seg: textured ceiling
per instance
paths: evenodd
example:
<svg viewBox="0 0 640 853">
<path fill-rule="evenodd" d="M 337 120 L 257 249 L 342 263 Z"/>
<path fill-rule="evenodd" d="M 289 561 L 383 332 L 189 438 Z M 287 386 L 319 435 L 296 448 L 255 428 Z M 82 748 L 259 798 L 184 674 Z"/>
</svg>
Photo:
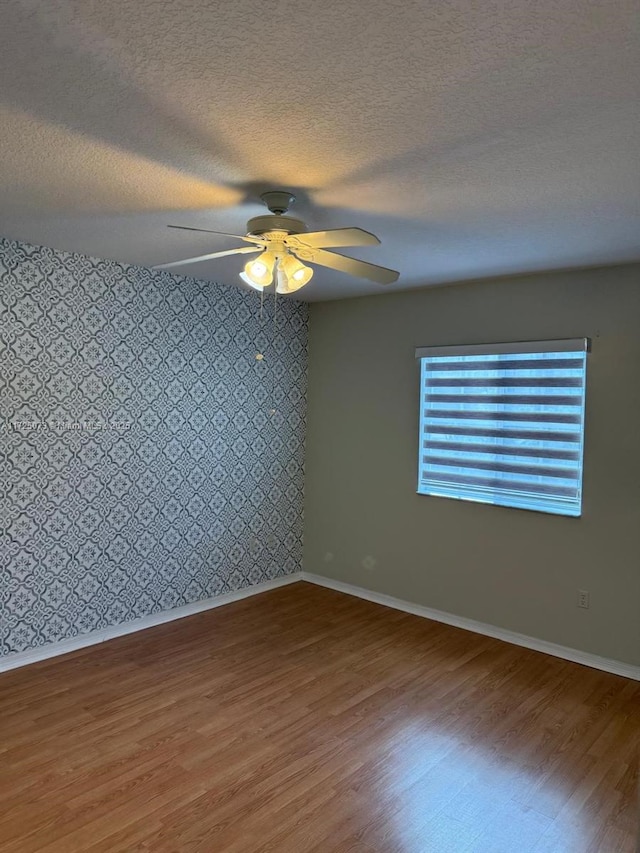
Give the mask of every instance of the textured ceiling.
<svg viewBox="0 0 640 853">
<path fill-rule="evenodd" d="M 624 261 L 640 258 L 640 107 L 640 11 L 636 0 L 440 0 L 429 5 L 421 0 L 329 0 L 325 3 L 187 0 L 3 0 L 0 36 L 0 235 L 145 266 L 232 247 L 233 240 L 166 229 L 167 222 L 244 233 L 247 218 L 262 212 L 257 193 L 268 188 L 291 188 L 299 197 L 293 213 L 305 219 L 311 229 L 357 225 L 378 234 L 382 246 L 341 252 L 400 269 L 399 289 L 496 274 Z M 313 300 L 381 291 L 381 287 L 320 268 L 303 295 Z M 236 284 L 242 257 L 184 267 L 185 274 Z"/>
</svg>

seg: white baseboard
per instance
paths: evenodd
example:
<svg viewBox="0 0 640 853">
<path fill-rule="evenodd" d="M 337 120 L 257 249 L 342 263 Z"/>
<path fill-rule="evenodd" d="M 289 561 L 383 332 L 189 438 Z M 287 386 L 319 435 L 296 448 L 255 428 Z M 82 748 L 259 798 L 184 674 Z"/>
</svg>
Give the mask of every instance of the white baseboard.
<svg viewBox="0 0 640 853">
<path fill-rule="evenodd" d="M 501 640 L 513 644 L 628 678 L 640 681 L 640 667 L 599 656 L 511 631 L 464 617 L 412 603 L 384 594 L 378 593 L 353 585 L 308 572 L 302 572 L 298 579 L 341 592 L 378 604 Z"/>
<path fill-rule="evenodd" d="M 221 606 L 280 587 L 300 581 L 304 581 L 328 588 L 391 608 L 467 630 L 587 666 L 640 681 L 640 667 L 609 659 L 521 634 L 461 616 L 419 605 L 353 585 L 311 573 L 299 572 L 219 596 L 193 602 L 184 606 L 146 616 L 136 620 L 98 630 L 29 650 L 0 657 L 0 672 L 24 666 L 64 654 Z"/>
<path fill-rule="evenodd" d="M 90 632 L 32 649 L 0 657 L 0 672 L 13 669 L 61 655 L 139 631 L 215 608 L 280 587 L 297 582 L 301 579 L 301 573 L 294 573 L 235 591 L 210 598 L 195 601 L 186 605 L 146 616 L 135 620 Z"/>
</svg>

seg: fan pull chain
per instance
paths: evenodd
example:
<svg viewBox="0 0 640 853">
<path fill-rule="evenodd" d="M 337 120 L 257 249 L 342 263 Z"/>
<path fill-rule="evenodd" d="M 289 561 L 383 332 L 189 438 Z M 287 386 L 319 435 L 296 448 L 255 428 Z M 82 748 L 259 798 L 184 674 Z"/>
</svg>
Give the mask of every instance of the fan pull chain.
<svg viewBox="0 0 640 853">
<path fill-rule="evenodd" d="M 271 406 L 268 411 L 269 417 L 272 419 L 276 412 L 275 405 L 275 385 L 276 381 L 275 374 L 274 365 L 272 364 L 270 387 L 271 387 Z M 276 333 L 277 325 L 277 287 L 274 287 L 274 305 L 273 328 L 272 348 L 275 354 Z"/>
<path fill-rule="evenodd" d="M 276 382 L 276 375 L 271 364 L 271 383 L 266 383 L 271 385 L 272 401 L 271 406 L 268 410 L 268 414 L 271 418 L 276 414 L 276 410 L 274 402 L 275 398 Z M 264 326 L 264 288 L 261 288 L 260 295 L 260 309 L 259 313 L 260 327 L 261 332 L 265 331 Z M 274 313 L 273 336 L 273 348 L 275 352 L 275 343 L 277 331 L 277 290 L 274 290 Z M 260 362 L 264 362 L 264 353 L 257 349 L 255 357 L 256 361 Z M 270 370 L 267 367 L 267 376 Z"/>
<path fill-rule="evenodd" d="M 278 292 L 276 287 L 274 290 L 274 344 L 275 342 L 275 338 L 277 331 L 277 296 Z"/>
<path fill-rule="evenodd" d="M 261 288 L 260 293 L 259 327 L 261 333 L 264 328 L 264 288 Z M 264 355 L 258 348 L 255 357 L 258 362 L 263 361 Z"/>
<path fill-rule="evenodd" d="M 276 376 L 274 366 L 272 364 L 271 377 L 272 399 L 271 407 L 269 410 L 269 416 L 272 417 L 276 414 L 275 401 Z M 276 349 L 275 344 L 276 344 L 277 324 L 277 303 L 278 295 L 277 286 L 274 289 L 274 307 L 273 330 L 273 350 L 275 354 Z"/>
</svg>

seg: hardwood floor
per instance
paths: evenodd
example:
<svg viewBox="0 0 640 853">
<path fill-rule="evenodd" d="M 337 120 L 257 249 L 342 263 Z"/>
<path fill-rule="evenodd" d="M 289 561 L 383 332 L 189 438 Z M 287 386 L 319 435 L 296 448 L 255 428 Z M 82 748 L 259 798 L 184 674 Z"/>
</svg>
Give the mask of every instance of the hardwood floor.
<svg viewBox="0 0 640 853">
<path fill-rule="evenodd" d="M 640 684 L 313 586 L 301 583 L 0 676 L 0 848 L 3 852 L 196 851 L 211 853 L 486 853 L 629 853 L 636 849 Z"/>
</svg>

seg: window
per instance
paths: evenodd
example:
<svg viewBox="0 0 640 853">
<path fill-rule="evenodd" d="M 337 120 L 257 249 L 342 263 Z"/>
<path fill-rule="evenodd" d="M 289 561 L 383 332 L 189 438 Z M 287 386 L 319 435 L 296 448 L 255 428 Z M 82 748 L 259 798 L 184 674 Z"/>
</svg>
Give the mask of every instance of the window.
<svg viewBox="0 0 640 853">
<path fill-rule="evenodd" d="M 572 516 L 581 515 L 585 384 L 587 339 L 453 347 L 426 347 L 415 350 L 421 363 L 420 408 L 420 440 L 418 493 L 494 504 Z"/>
</svg>

